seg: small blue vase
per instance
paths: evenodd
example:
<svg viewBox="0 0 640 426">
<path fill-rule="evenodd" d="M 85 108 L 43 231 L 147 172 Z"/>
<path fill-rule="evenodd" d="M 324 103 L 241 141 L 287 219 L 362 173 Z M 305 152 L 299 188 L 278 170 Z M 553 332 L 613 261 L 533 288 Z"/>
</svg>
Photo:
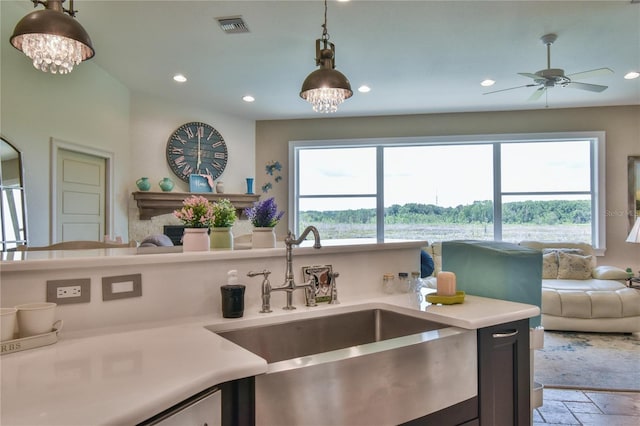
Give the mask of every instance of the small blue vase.
<svg viewBox="0 0 640 426">
<path fill-rule="evenodd" d="M 253 188 L 254 178 L 246 178 L 247 188 L 247 194 L 253 194 Z"/>
</svg>

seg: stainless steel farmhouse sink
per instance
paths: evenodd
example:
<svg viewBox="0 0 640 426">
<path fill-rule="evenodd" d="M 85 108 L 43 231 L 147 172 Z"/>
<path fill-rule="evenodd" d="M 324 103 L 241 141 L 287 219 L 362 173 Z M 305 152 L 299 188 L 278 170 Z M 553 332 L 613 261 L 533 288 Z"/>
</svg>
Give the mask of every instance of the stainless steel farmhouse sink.
<svg viewBox="0 0 640 426">
<path fill-rule="evenodd" d="M 288 321 L 272 324 L 221 331 L 212 325 L 206 328 L 263 358 L 269 363 L 267 373 L 257 376 L 255 382 L 256 420 L 257 425 L 383 425 L 398 424 L 427 415 L 477 395 L 477 367 L 476 334 L 474 330 L 466 330 L 427 320 L 419 317 L 383 309 L 366 309 L 356 311 Z"/>
</svg>

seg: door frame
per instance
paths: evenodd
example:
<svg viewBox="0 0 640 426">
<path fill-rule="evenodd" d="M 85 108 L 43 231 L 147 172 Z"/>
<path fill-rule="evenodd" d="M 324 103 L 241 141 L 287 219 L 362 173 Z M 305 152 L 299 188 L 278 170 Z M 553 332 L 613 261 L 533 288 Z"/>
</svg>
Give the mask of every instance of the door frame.
<svg viewBox="0 0 640 426">
<path fill-rule="evenodd" d="M 95 156 L 105 160 L 105 234 L 110 236 L 114 228 L 114 194 L 113 187 L 114 165 L 114 153 L 96 148 L 65 141 L 51 137 L 50 152 L 50 222 L 49 226 L 50 232 L 50 244 L 57 241 L 57 169 L 57 162 L 60 149 Z"/>
</svg>

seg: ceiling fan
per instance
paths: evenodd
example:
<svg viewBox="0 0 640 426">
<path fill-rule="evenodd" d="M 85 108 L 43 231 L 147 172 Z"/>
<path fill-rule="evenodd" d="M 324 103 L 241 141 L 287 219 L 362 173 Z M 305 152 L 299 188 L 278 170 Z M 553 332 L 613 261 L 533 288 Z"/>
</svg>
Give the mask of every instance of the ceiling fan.
<svg viewBox="0 0 640 426">
<path fill-rule="evenodd" d="M 564 70 L 557 68 L 551 68 L 550 53 L 551 46 L 557 39 L 557 34 L 548 34 L 541 37 L 542 43 L 547 46 L 547 69 L 540 70 L 535 73 L 517 73 L 520 75 L 533 79 L 534 83 L 483 93 L 490 94 L 526 87 L 538 87 L 528 99 L 530 101 L 535 101 L 545 94 L 549 88 L 556 87 L 567 87 L 594 92 L 603 92 L 608 86 L 584 83 L 573 81 L 576 79 L 581 79 L 594 77 L 614 73 L 610 68 L 601 68 L 565 75 Z"/>
</svg>

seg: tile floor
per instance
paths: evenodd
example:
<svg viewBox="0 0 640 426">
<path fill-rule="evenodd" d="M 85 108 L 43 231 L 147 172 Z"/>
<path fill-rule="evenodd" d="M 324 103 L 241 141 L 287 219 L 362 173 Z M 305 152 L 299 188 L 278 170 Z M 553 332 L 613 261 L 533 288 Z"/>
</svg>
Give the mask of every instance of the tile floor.
<svg viewBox="0 0 640 426">
<path fill-rule="evenodd" d="M 615 392 L 545 388 L 543 392 L 543 405 L 533 411 L 533 426 L 548 425 L 580 425 L 615 426 L 640 425 L 640 392 Z"/>
</svg>

